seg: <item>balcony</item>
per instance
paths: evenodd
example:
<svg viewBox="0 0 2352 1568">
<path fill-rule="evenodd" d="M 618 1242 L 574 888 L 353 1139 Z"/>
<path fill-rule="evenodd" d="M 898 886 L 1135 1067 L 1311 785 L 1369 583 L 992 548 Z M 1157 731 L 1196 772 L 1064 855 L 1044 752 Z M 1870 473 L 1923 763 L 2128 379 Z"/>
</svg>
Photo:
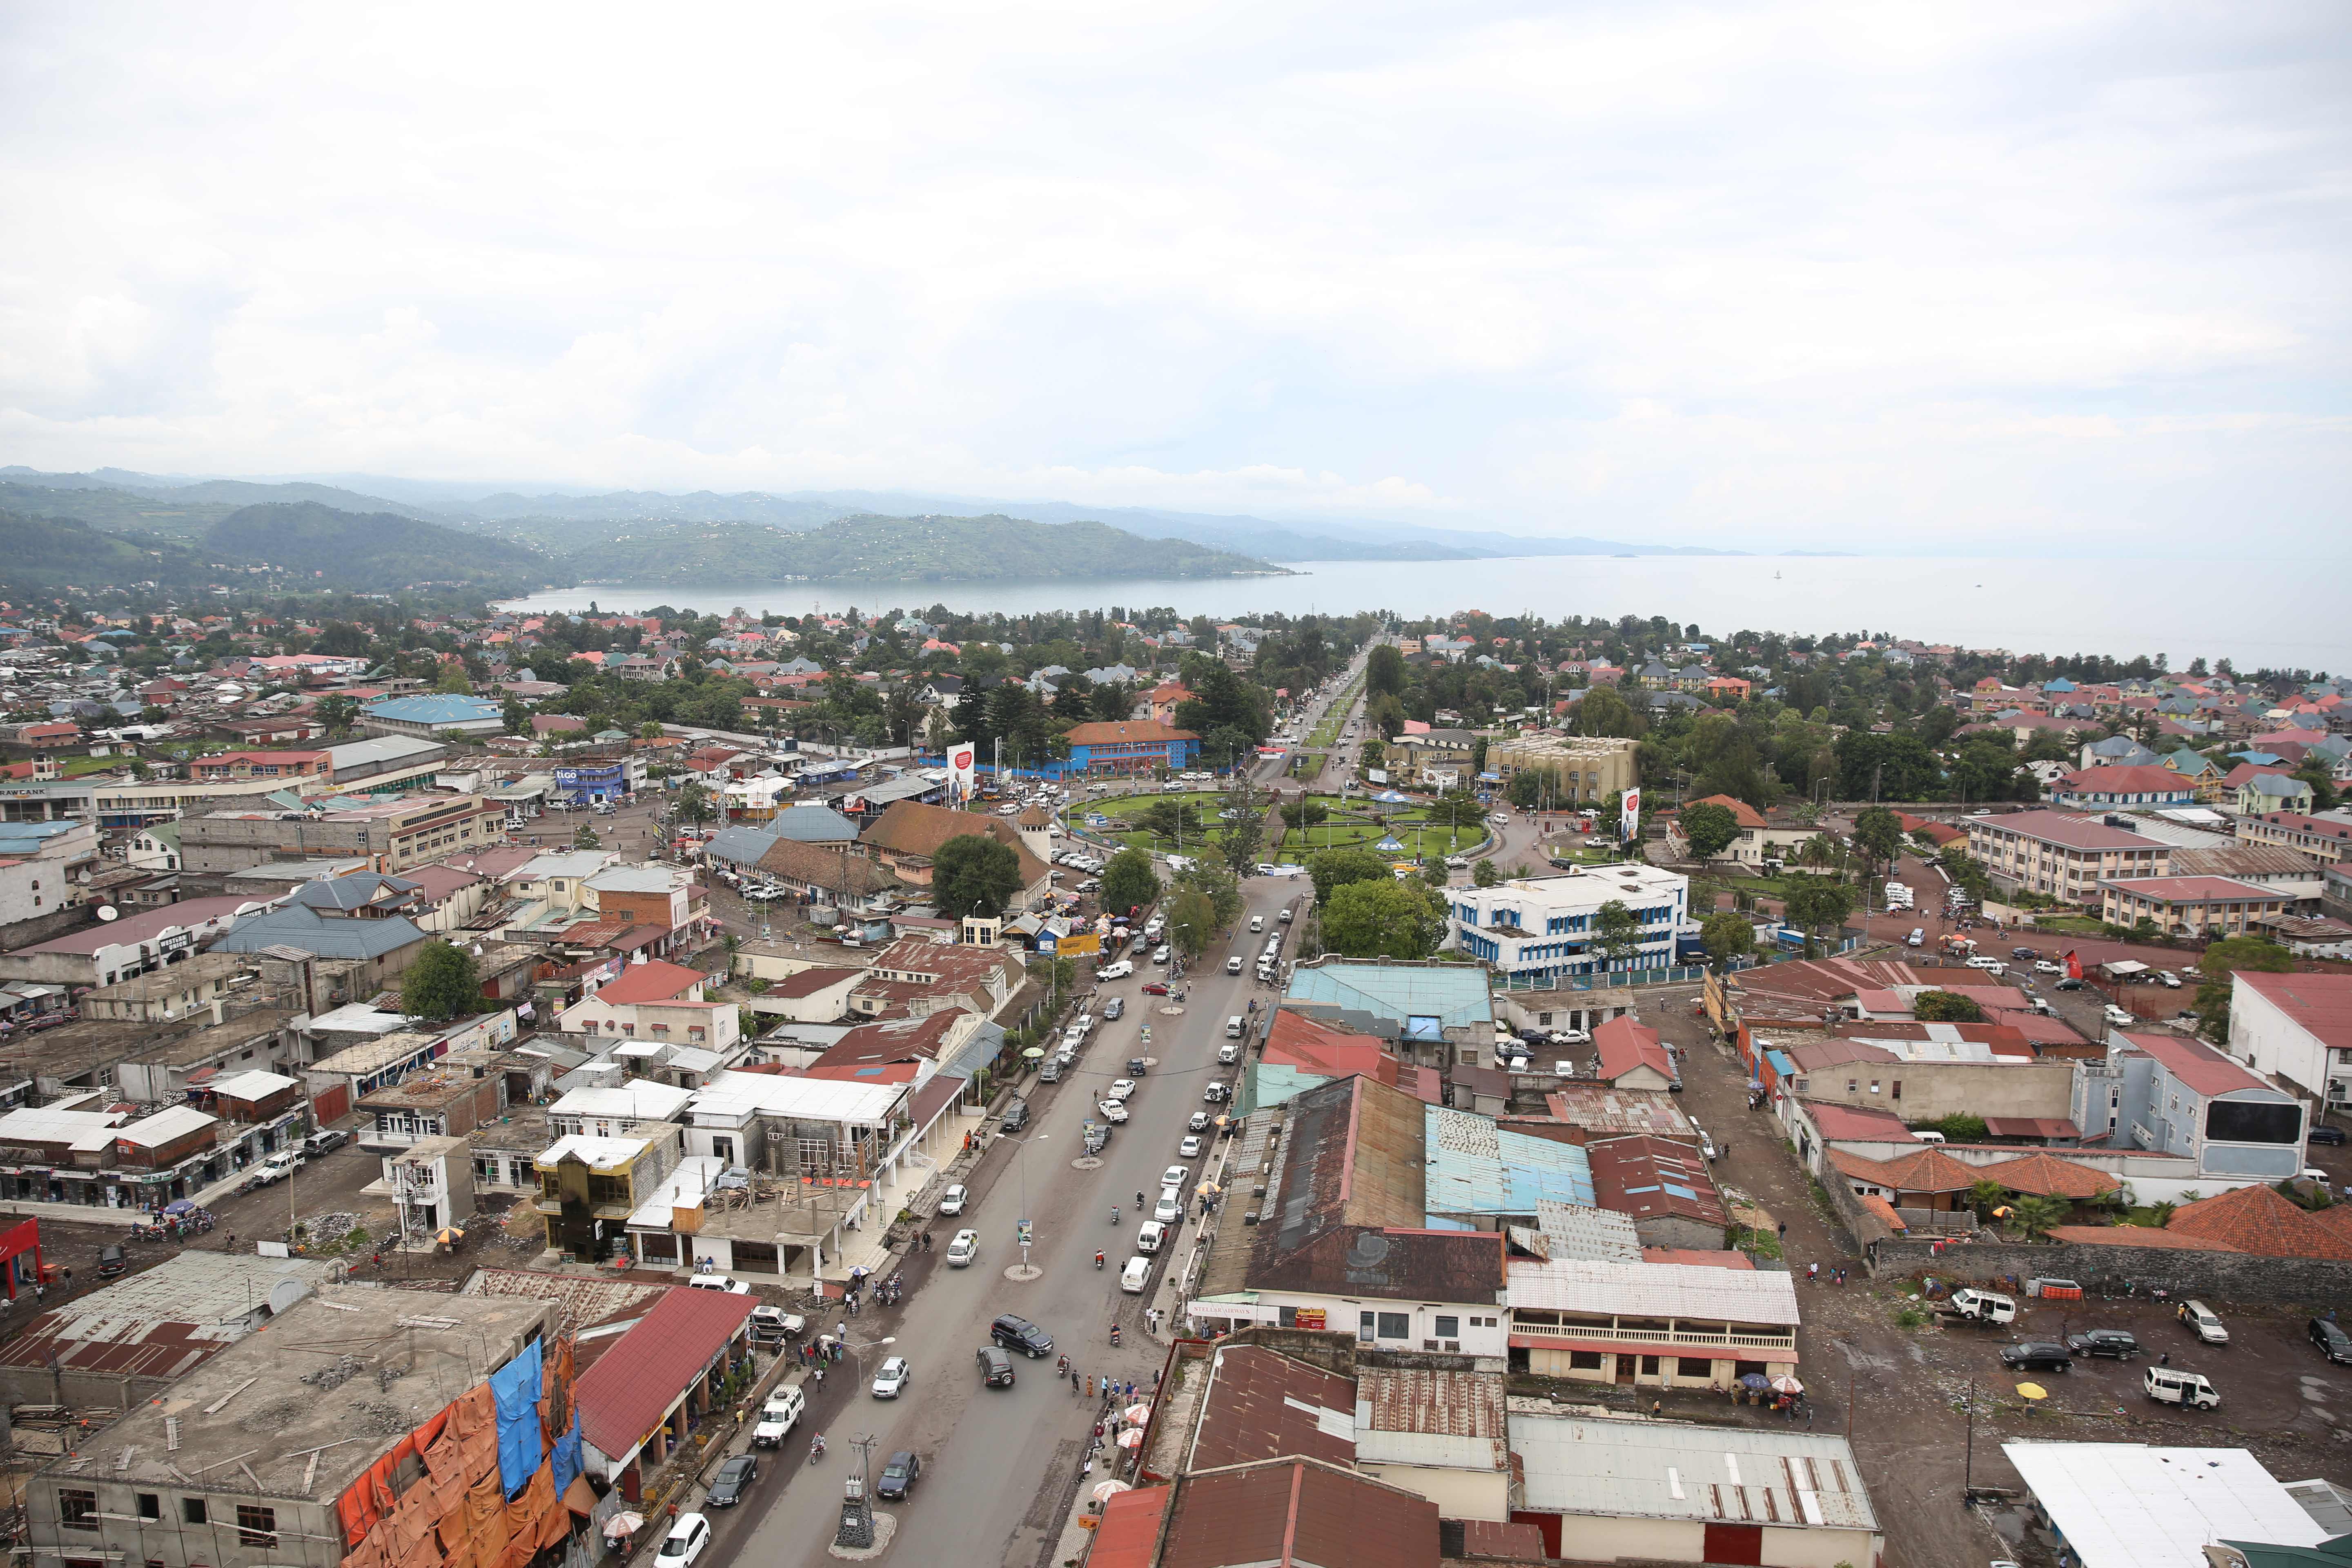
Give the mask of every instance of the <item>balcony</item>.
<svg viewBox="0 0 2352 1568">
<path fill-rule="evenodd" d="M 1514 1337 L 1557 1341 L 1562 1347 L 1596 1348 L 1622 1347 L 1631 1352 L 1651 1347 L 1740 1352 L 1782 1352 L 1793 1356 L 1796 1346 L 1796 1331 L 1759 1325 L 1748 1329 L 1703 1329 L 1679 1326 L 1664 1330 L 1643 1330 L 1589 1325 L 1564 1325 L 1527 1319 L 1516 1313 L 1511 1316 L 1509 1331 Z"/>
</svg>

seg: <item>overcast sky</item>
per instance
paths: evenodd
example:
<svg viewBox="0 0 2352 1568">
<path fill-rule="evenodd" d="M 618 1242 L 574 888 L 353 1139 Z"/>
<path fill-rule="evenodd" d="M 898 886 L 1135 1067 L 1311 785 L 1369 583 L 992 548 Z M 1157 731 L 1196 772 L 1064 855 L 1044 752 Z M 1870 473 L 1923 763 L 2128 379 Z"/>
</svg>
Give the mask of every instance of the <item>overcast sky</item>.
<svg viewBox="0 0 2352 1568">
<path fill-rule="evenodd" d="M 2351 32 L 2343 3 L 1436 5 L 1000 4 L 762 5 L 719 22 L 710 7 L 9 6 L 0 18 L 0 462 L 210 473 L 381 472 L 420 478 L 683 489 L 887 487 L 1312 518 L 1323 514 L 1775 549 L 2347 549 Z"/>
</svg>

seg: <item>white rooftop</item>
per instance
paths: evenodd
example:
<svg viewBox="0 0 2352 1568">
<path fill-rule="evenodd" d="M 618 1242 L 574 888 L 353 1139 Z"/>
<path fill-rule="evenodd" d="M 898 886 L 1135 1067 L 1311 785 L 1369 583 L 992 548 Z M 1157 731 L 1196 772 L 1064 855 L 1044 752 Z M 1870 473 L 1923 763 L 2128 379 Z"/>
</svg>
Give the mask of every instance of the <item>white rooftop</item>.
<svg viewBox="0 0 2352 1568">
<path fill-rule="evenodd" d="M 697 1207 L 730 1163 L 714 1156 L 695 1155 L 683 1158 L 676 1168 L 662 1179 L 631 1214 L 628 1223 L 633 1227 L 668 1230 L 672 1226 L 674 1207 Z"/>
<path fill-rule="evenodd" d="M 215 1125 L 218 1119 L 194 1107 L 183 1105 L 171 1107 L 116 1130 L 115 1137 L 122 1141 L 151 1148 L 160 1146 Z"/>
<path fill-rule="evenodd" d="M 207 1087 L 214 1094 L 244 1100 L 257 1100 L 299 1084 L 297 1079 L 266 1070 L 253 1069 L 216 1080 Z"/>
<path fill-rule="evenodd" d="M 694 1115 L 732 1120 L 761 1113 L 835 1121 L 877 1121 L 885 1119 L 907 1092 L 907 1085 L 860 1083 L 835 1079 L 786 1077 L 770 1073 L 723 1072 L 692 1095 Z"/>
<path fill-rule="evenodd" d="M 380 1010 L 363 1003 L 353 1003 L 332 1010 L 313 1019 L 309 1028 L 315 1031 L 383 1034 L 404 1028 L 408 1021 L 404 1014 Z"/>
<path fill-rule="evenodd" d="M 642 1121 L 668 1121 L 692 1097 L 693 1091 L 646 1079 L 637 1079 L 618 1088 L 592 1087 L 572 1089 L 554 1102 L 549 1112 L 555 1116 L 601 1117 Z"/>
<path fill-rule="evenodd" d="M 1709 1266 L 1565 1258 L 1553 1261 L 1512 1260 L 1508 1271 L 1508 1305 L 1514 1310 L 1536 1308 L 1598 1314 L 1706 1319 L 1718 1321 L 1795 1325 L 1801 1321 L 1792 1276 L 1784 1271 L 1739 1269 Z"/>
<path fill-rule="evenodd" d="M 79 1111 L 44 1107 L 18 1109 L 0 1117 L 0 1143 L 64 1143 L 76 1152 L 100 1152 L 111 1148 L 115 1130 L 128 1118 L 124 1111 Z"/>
<path fill-rule="evenodd" d="M 1508 1417 L 1509 1448 L 1525 1468 L 1525 1509 L 1573 1515 L 1745 1523 L 1774 1520 L 1784 1529 L 1795 1526 L 1874 1531 L 1879 1527 L 1851 1447 L 1843 1436 L 1768 1428 L 1715 1426 L 1677 1422 L 1514 1415 Z M 1846 1554 L 1855 1563 L 1868 1560 L 1858 1552 Z"/>
<path fill-rule="evenodd" d="M 559 1139 L 538 1157 L 542 1163 L 554 1164 L 568 1156 L 577 1158 L 595 1171 L 609 1171 L 625 1167 L 641 1154 L 649 1141 L 644 1137 L 573 1134 Z"/>
<path fill-rule="evenodd" d="M 2002 1444 L 2004 1452 L 2084 1568 L 2204 1568 L 2203 1544 L 2226 1539 L 2313 1547 L 2328 1537 L 2300 1502 L 2244 1448 L 2167 1447 L 2121 1443 L 2019 1442 Z"/>
</svg>

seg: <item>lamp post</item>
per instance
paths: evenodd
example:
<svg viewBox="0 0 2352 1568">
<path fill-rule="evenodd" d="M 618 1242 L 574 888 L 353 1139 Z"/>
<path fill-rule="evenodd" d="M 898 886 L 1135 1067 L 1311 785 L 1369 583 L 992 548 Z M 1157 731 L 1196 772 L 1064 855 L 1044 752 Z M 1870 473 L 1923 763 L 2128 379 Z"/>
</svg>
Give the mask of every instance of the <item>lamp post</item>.
<svg viewBox="0 0 2352 1568">
<path fill-rule="evenodd" d="M 1030 1263 L 1030 1250 L 1033 1244 L 1031 1223 L 1028 1217 L 1025 1174 L 1027 1148 L 1032 1142 L 1047 1141 L 1050 1135 L 1039 1133 L 1025 1138 L 999 1133 L 1022 1146 L 1022 1154 L 1017 1162 L 1021 1192 L 1021 1216 L 1017 1222 L 1017 1244 L 1022 1251 L 1021 1276 L 1024 1280 L 1036 1278 L 1041 1271 L 1035 1270 Z"/>
</svg>

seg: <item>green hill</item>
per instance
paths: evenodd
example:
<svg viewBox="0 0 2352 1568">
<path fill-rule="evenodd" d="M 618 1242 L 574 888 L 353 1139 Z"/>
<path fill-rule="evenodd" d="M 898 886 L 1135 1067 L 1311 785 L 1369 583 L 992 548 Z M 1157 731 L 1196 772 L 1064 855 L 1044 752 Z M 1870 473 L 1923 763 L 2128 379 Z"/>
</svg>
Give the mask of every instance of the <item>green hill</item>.
<svg viewBox="0 0 2352 1568">
<path fill-rule="evenodd" d="M 546 559 L 520 547 L 392 513 L 354 514 L 312 501 L 248 505 L 221 519 L 205 534 L 202 548 L 215 561 L 271 567 L 293 578 L 293 584 L 383 592 L 419 584 L 456 584 L 489 589 L 540 586 L 560 576 Z"/>
<path fill-rule="evenodd" d="M 633 533 L 575 551 L 562 562 L 576 575 L 607 581 L 704 583 L 724 578 L 772 581 L 808 578 L 910 582 L 1135 578 L 1223 578 L 1286 574 L 1263 561 L 1174 539 L 1145 539 L 1095 522 L 1043 524 L 1004 517 L 889 517 L 861 514 L 801 532 L 746 523 L 680 525 Z"/>
<path fill-rule="evenodd" d="M 0 509 L 0 584 L 20 591 L 63 586 L 91 588 L 150 582 L 162 585 L 184 585 L 211 578 L 203 562 L 186 549 L 153 536 L 103 531 L 78 519 L 37 516 Z"/>
</svg>

